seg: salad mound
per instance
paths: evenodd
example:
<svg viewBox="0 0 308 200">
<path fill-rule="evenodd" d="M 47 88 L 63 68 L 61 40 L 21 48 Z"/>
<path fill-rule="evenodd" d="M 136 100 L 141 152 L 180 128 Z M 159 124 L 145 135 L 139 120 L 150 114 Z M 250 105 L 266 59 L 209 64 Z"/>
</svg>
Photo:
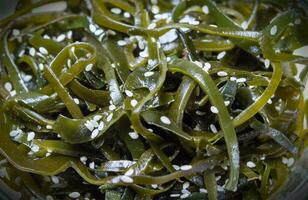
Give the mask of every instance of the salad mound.
<svg viewBox="0 0 308 200">
<path fill-rule="evenodd" d="M 6 185 L 3 199 L 104 199 L 109 200 L 192 199 L 267 199 L 282 187 L 295 163 L 307 145 L 307 139 L 308 101 L 303 97 L 308 74 L 307 61 L 308 30 L 307 5 L 302 1 L 254 1 L 168 0 L 66 0 L 42 0 L 38 1 L 19 1 L 14 14 L 0 21 L 0 176 L 1 183 Z"/>
</svg>

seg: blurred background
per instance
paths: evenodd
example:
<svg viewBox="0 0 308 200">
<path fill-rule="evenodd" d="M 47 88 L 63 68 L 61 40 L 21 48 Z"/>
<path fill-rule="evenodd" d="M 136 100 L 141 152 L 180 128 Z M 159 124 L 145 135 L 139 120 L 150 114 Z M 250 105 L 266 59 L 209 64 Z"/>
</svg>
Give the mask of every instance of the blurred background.
<svg viewBox="0 0 308 200">
<path fill-rule="evenodd" d="M 17 3 L 17 0 L 0 0 L 0 19 L 1 19 L 9 15 L 11 15 L 14 11 L 14 9 Z"/>
</svg>

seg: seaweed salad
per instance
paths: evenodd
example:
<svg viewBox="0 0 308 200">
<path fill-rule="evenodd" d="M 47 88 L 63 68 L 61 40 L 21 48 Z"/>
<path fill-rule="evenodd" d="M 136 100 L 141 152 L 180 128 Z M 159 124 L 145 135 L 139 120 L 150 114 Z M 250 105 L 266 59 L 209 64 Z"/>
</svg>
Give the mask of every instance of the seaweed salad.
<svg viewBox="0 0 308 200">
<path fill-rule="evenodd" d="M 198 200 L 203 199 L 268 199 L 281 188 L 307 145 L 308 102 L 303 94 L 308 76 L 308 3 L 304 0 L 168 0 L 24 0 L 18 2 L 14 14 L 0 20 L 0 179 L 1 199 L 55 199 L 157 200 L 180 199 Z"/>
</svg>

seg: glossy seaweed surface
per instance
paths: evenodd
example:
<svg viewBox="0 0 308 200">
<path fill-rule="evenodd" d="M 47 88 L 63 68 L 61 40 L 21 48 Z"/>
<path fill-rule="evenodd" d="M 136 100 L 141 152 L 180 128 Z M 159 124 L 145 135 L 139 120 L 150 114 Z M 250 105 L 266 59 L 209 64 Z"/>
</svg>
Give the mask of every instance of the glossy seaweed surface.
<svg viewBox="0 0 308 200">
<path fill-rule="evenodd" d="M 307 130 L 304 125 L 307 121 L 308 109 L 303 93 L 308 77 L 307 59 L 308 43 L 308 5 L 306 1 L 266 0 L 235 1 L 187 0 L 180 1 L 152 0 L 69 0 L 65 2 L 58 0 L 45 0 L 37 1 L 25 0 L 18 3 L 14 14 L 0 21 L 0 179 L 8 199 L 104 199 L 109 200 L 192 199 L 267 199 L 283 185 L 291 169 L 307 145 Z M 55 2 L 62 11 L 48 11 L 45 6 Z"/>
</svg>

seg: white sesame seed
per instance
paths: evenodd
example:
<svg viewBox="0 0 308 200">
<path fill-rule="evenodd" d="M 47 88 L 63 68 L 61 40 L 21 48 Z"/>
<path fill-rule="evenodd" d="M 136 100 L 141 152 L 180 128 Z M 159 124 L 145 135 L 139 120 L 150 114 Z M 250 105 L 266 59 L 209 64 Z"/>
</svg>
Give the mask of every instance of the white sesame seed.
<svg viewBox="0 0 308 200">
<path fill-rule="evenodd" d="M 95 25 L 91 24 L 89 26 L 89 30 L 94 33 L 96 30 L 96 29 Z"/>
<path fill-rule="evenodd" d="M 107 34 L 109 35 L 113 35 L 113 36 L 117 34 L 115 31 L 111 30 L 107 30 Z"/>
<path fill-rule="evenodd" d="M 220 185 L 217 185 L 217 191 L 219 192 L 223 192 L 224 191 L 224 187 Z"/>
<path fill-rule="evenodd" d="M 207 72 L 207 70 L 208 72 L 211 67 L 211 64 L 209 62 L 205 62 L 207 63 L 204 63 L 203 69 Z"/>
<path fill-rule="evenodd" d="M 111 179 L 111 183 L 115 183 L 113 184 L 119 183 L 120 179 L 120 178 L 121 177 L 117 176 Z"/>
<path fill-rule="evenodd" d="M 4 87 L 8 92 L 12 91 L 13 87 L 11 83 L 10 82 L 6 82 L 4 85 Z"/>
<path fill-rule="evenodd" d="M 123 40 L 119 40 L 118 42 L 117 40 L 117 44 L 120 46 L 124 46 L 127 45 L 127 42 Z"/>
<path fill-rule="evenodd" d="M 154 29 L 156 27 L 156 23 L 150 23 L 152 24 L 148 25 L 148 29 Z"/>
<path fill-rule="evenodd" d="M 270 30 L 270 34 L 273 35 L 275 35 L 277 32 L 277 27 L 275 24 Z"/>
<path fill-rule="evenodd" d="M 156 184 L 151 184 L 151 187 L 155 189 L 159 188 L 158 187 L 158 185 Z"/>
<path fill-rule="evenodd" d="M 20 129 L 16 129 L 18 130 L 14 130 L 10 131 L 10 135 L 11 137 L 15 137 L 21 133 Z"/>
<path fill-rule="evenodd" d="M 93 64 L 91 63 L 87 65 L 85 69 L 85 71 L 91 71 L 93 66 Z"/>
<path fill-rule="evenodd" d="M 228 74 L 228 73 L 224 71 L 221 71 L 217 72 L 217 75 L 221 77 L 227 76 Z"/>
<path fill-rule="evenodd" d="M 93 131 L 94 127 L 93 123 L 90 122 L 92 121 L 86 121 L 86 123 L 84 124 L 88 130 Z"/>
<path fill-rule="evenodd" d="M 235 81 L 238 83 L 243 83 L 247 81 L 247 79 L 245 78 L 239 78 Z"/>
<path fill-rule="evenodd" d="M 57 38 L 56 41 L 58 42 L 62 42 L 66 37 L 64 34 L 60 34 Z"/>
<path fill-rule="evenodd" d="M 97 30 L 93 33 L 97 36 L 101 35 L 104 31 L 101 29 L 99 29 Z"/>
<path fill-rule="evenodd" d="M 153 132 L 153 129 L 149 128 L 147 130 L 151 132 Z"/>
<path fill-rule="evenodd" d="M 238 79 L 235 77 L 230 77 L 231 82 L 232 81 L 236 81 Z"/>
<path fill-rule="evenodd" d="M 182 19 L 181 18 L 179 22 L 182 23 L 187 23 L 191 25 L 198 25 L 199 23 L 199 21 L 198 21 L 193 17 L 189 15 L 185 15 Z"/>
<path fill-rule="evenodd" d="M 217 133 L 218 131 L 215 125 L 214 124 L 210 124 L 210 129 L 213 133 Z"/>
<path fill-rule="evenodd" d="M 182 199 L 189 197 L 190 194 L 186 193 L 183 194 L 179 197 Z"/>
<path fill-rule="evenodd" d="M 130 13 L 126 12 L 124 12 L 124 17 L 126 18 L 130 18 L 131 17 Z"/>
<path fill-rule="evenodd" d="M 58 184 L 59 182 L 59 178 L 56 176 L 51 176 L 51 179 L 54 184 Z"/>
<path fill-rule="evenodd" d="M 241 24 L 241 26 L 245 31 L 248 27 L 248 25 L 247 21 L 243 21 Z"/>
<path fill-rule="evenodd" d="M 111 113 L 107 116 L 106 121 L 109 122 L 111 121 L 113 117 L 113 113 Z"/>
<path fill-rule="evenodd" d="M 223 58 L 226 54 L 226 52 L 224 51 L 222 52 L 220 52 L 217 56 L 218 61 L 219 60 Z"/>
<path fill-rule="evenodd" d="M 22 78 L 25 82 L 29 82 L 32 78 L 32 75 L 23 75 Z"/>
<path fill-rule="evenodd" d="M 50 39 L 50 36 L 46 34 L 42 37 L 45 39 Z"/>
<path fill-rule="evenodd" d="M 283 156 L 282 158 L 282 162 L 283 164 L 287 164 L 288 162 L 288 158 L 287 158 Z"/>
<path fill-rule="evenodd" d="M 19 52 L 18 57 L 22 57 L 25 53 L 25 50 L 23 49 Z"/>
<path fill-rule="evenodd" d="M 72 31 L 68 31 L 67 34 L 67 38 L 70 39 L 72 38 L 73 32 Z"/>
<path fill-rule="evenodd" d="M 148 53 L 147 49 L 139 53 L 139 56 L 145 58 L 147 58 L 149 56 Z"/>
<path fill-rule="evenodd" d="M 173 167 L 176 171 L 180 170 L 180 167 L 177 165 L 173 165 Z"/>
<path fill-rule="evenodd" d="M 131 167 L 129 170 L 125 172 L 125 176 L 129 176 L 133 175 L 134 171 L 133 167 L 132 169 Z"/>
<path fill-rule="evenodd" d="M 209 10 L 208 6 L 204 5 L 202 8 L 203 13 L 205 14 L 209 14 Z"/>
<path fill-rule="evenodd" d="M 264 62 L 265 68 L 269 68 L 270 64 L 270 60 L 269 59 L 265 59 Z"/>
<path fill-rule="evenodd" d="M 195 20 L 193 21 L 192 21 L 188 24 L 195 25 L 199 25 L 201 23 L 199 21 Z"/>
<path fill-rule="evenodd" d="M 184 182 L 183 187 L 183 189 L 185 189 L 189 188 L 190 184 L 189 182 Z"/>
<path fill-rule="evenodd" d="M 186 189 L 183 189 L 181 190 L 182 194 L 191 194 L 191 192 L 190 191 Z"/>
<path fill-rule="evenodd" d="M 87 161 L 87 157 L 85 156 L 81 156 L 80 159 L 81 162 L 85 163 Z"/>
<path fill-rule="evenodd" d="M 159 12 L 159 7 L 157 5 L 153 5 L 151 9 L 152 13 L 154 14 L 158 14 Z"/>
<path fill-rule="evenodd" d="M 90 120 L 90 122 L 94 127 L 98 127 L 99 126 L 98 122 L 94 120 Z"/>
<path fill-rule="evenodd" d="M 43 47 L 39 47 L 39 52 L 44 55 L 48 55 L 48 53 L 47 49 Z"/>
<path fill-rule="evenodd" d="M 91 135 L 92 140 L 93 139 L 97 137 L 99 133 L 99 130 L 98 129 L 94 129 Z"/>
<path fill-rule="evenodd" d="M 251 161 L 249 161 L 246 163 L 247 167 L 252 168 L 256 167 L 256 164 L 253 162 Z"/>
<path fill-rule="evenodd" d="M 46 125 L 46 129 L 50 129 L 48 130 L 52 129 L 52 125 Z"/>
<path fill-rule="evenodd" d="M 288 160 L 287 166 L 290 167 L 294 164 L 295 160 L 293 157 L 290 157 Z"/>
<path fill-rule="evenodd" d="M 149 72 L 145 72 L 144 75 L 145 77 L 149 77 L 154 75 L 154 72 L 152 71 L 147 71 Z"/>
<path fill-rule="evenodd" d="M 133 179 L 131 177 L 127 176 L 123 175 L 125 176 L 121 176 L 120 178 L 122 182 L 127 183 L 133 183 Z"/>
<path fill-rule="evenodd" d="M 193 167 L 190 165 L 183 165 L 179 168 L 182 170 L 189 170 Z"/>
<path fill-rule="evenodd" d="M 74 98 L 74 102 L 77 104 L 81 103 L 80 102 L 78 98 Z"/>
<path fill-rule="evenodd" d="M 272 104 L 272 100 L 270 98 L 267 102 L 268 104 Z"/>
<path fill-rule="evenodd" d="M 187 32 L 191 29 L 187 28 L 180 28 L 180 30 L 184 32 Z"/>
<path fill-rule="evenodd" d="M 165 124 L 170 125 L 171 123 L 170 119 L 166 116 L 161 116 L 160 119 L 161 122 Z"/>
<path fill-rule="evenodd" d="M 136 99 L 132 99 L 130 102 L 131 106 L 134 107 L 138 104 L 137 100 Z"/>
<path fill-rule="evenodd" d="M 86 56 L 88 58 L 89 58 L 93 55 L 91 53 L 87 53 Z"/>
<path fill-rule="evenodd" d="M 204 188 L 200 188 L 199 191 L 201 193 L 208 193 L 208 191 Z"/>
<path fill-rule="evenodd" d="M 36 55 L 44 59 L 45 59 L 45 57 L 42 53 L 38 52 L 37 51 Z"/>
<path fill-rule="evenodd" d="M 32 151 L 34 152 L 38 152 L 40 148 L 39 147 L 38 145 L 34 144 L 33 144 L 31 148 Z"/>
<path fill-rule="evenodd" d="M 218 107 L 212 106 L 210 108 L 211 112 L 217 114 L 219 112 L 217 108 Z"/>
<path fill-rule="evenodd" d="M 10 94 L 12 97 L 16 95 L 16 91 L 14 90 L 13 89 L 10 93 Z"/>
<path fill-rule="evenodd" d="M 32 46 L 29 51 L 29 53 L 33 58 L 35 55 L 36 51 Z"/>
<path fill-rule="evenodd" d="M 180 197 L 181 194 L 170 194 L 170 197 Z"/>
<path fill-rule="evenodd" d="M 20 30 L 16 29 L 13 29 L 12 34 L 14 36 L 18 36 L 20 34 Z"/>
<path fill-rule="evenodd" d="M 27 140 L 28 142 L 33 140 L 35 136 L 35 133 L 33 132 L 29 132 L 27 136 Z"/>
<path fill-rule="evenodd" d="M 159 62 L 155 59 L 150 59 L 149 58 L 148 63 L 150 66 L 154 66 Z"/>
<path fill-rule="evenodd" d="M 128 133 L 131 138 L 134 139 L 138 139 L 139 137 L 139 135 L 135 132 L 130 132 Z"/>
<path fill-rule="evenodd" d="M 288 158 L 284 157 L 282 157 L 282 163 L 288 166 L 289 167 L 291 167 L 294 163 L 295 161 L 293 157 Z"/>
<path fill-rule="evenodd" d="M 201 68 L 203 68 L 203 63 L 199 61 L 193 61 L 193 63 L 197 65 Z"/>
<path fill-rule="evenodd" d="M 95 162 L 91 162 L 89 165 L 90 169 L 95 169 Z"/>
<path fill-rule="evenodd" d="M 44 69 L 44 65 L 41 63 L 40 62 L 38 66 L 41 71 Z"/>
<path fill-rule="evenodd" d="M 100 131 L 103 130 L 104 126 L 104 122 L 102 120 L 99 124 L 98 128 L 96 128 Z"/>
<path fill-rule="evenodd" d="M 78 192 L 73 192 L 69 194 L 69 197 L 72 198 L 76 198 L 80 197 L 80 193 Z"/>
<path fill-rule="evenodd" d="M 178 37 L 178 36 L 175 29 L 171 29 L 171 30 L 167 32 L 161 36 L 159 37 L 159 41 L 162 45 L 163 44 L 169 43 L 175 41 Z"/>
<path fill-rule="evenodd" d="M 121 14 L 122 10 L 118 8 L 112 8 L 110 11 L 114 14 L 118 14 L 116 15 Z"/>
<path fill-rule="evenodd" d="M 116 109 L 116 106 L 112 104 L 112 105 L 109 106 L 109 110 L 111 111 Z"/>
<path fill-rule="evenodd" d="M 224 101 L 225 106 L 229 106 L 230 105 L 230 101 Z"/>
</svg>

